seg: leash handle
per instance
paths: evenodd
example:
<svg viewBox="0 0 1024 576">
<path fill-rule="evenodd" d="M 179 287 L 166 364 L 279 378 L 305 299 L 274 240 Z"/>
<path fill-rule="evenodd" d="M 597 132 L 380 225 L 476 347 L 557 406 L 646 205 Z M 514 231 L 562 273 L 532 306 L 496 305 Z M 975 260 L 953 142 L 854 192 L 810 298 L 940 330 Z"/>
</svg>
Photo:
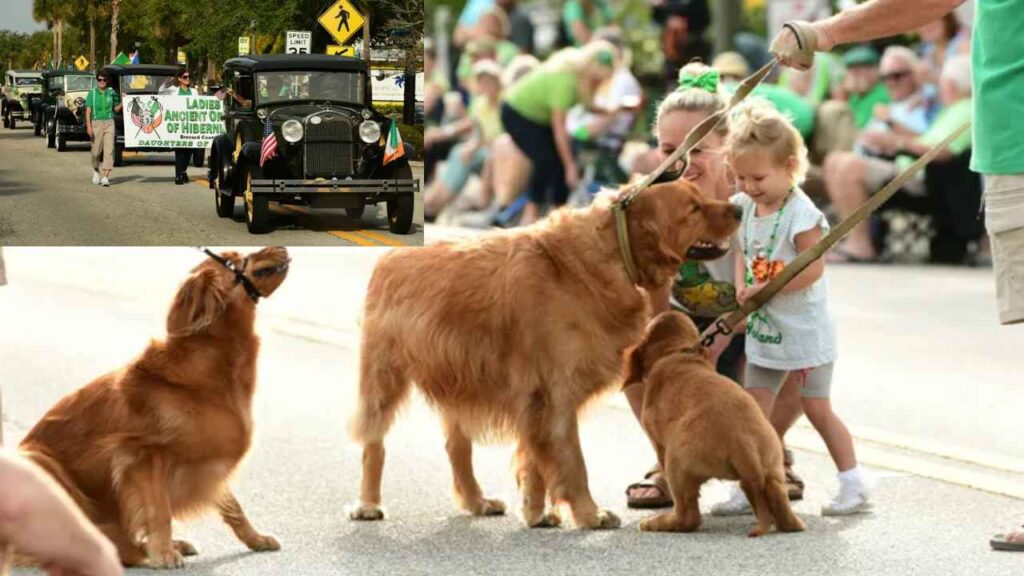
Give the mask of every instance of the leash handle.
<svg viewBox="0 0 1024 576">
<path fill-rule="evenodd" d="M 720 318 L 719 318 L 702 334 L 701 347 L 706 348 L 711 346 L 718 335 L 724 335 L 726 336 L 732 334 L 734 330 L 727 322 Z"/>
</svg>

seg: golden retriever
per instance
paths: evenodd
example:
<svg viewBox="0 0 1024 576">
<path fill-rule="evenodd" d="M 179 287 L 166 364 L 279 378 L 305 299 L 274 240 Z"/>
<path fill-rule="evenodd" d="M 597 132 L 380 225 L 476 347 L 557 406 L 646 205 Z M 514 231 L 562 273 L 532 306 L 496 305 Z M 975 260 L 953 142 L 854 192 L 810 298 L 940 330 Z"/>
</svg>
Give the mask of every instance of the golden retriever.
<svg viewBox="0 0 1024 576">
<path fill-rule="evenodd" d="M 289 258 L 285 248 L 265 248 L 244 258 L 233 251 L 221 255 L 239 274 L 211 258 L 198 265 L 180 287 L 167 316 L 167 340 L 151 342 L 140 356 L 124 367 L 100 377 L 53 406 L 20 444 L 21 452 L 52 475 L 104 534 L 116 545 L 125 566 L 183 567 L 183 557 L 197 553 L 188 542 L 172 540 L 170 521 L 215 506 L 239 539 L 254 551 L 277 550 L 281 547 L 275 538 L 256 532 L 226 483 L 250 447 L 253 425 L 251 412 L 259 339 L 254 331 L 257 299 L 271 295 L 286 278 Z"/>
<path fill-rule="evenodd" d="M 577 528 L 615 528 L 620 523 L 613 513 L 598 509 L 590 493 L 576 426 L 580 407 L 621 378 L 622 354 L 639 340 L 650 310 L 644 291 L 666 285 L 685 256 L 697 253 L 716 258 L 738 223 L 739 213 L 730 203 L 706 199 L 690 182 L 674 181 L 645 189 L 626 211 L 631 250 L 638 272 L 636 284 L 629 279 L 621 257 L 609 197 L 585 209 L 559 211 L 532 227 L 487 235 L 478 241 L 393 250 L 377 263 L 368 288 L 363 314 L 359 398 L 352 424 L 353 437 L 364 444 L 361 501 L 349 513 L 354 520 L 382 519 L 380 486 L 384 460 L 383 439 L 414 381 L 442 417 L 457 503 L 473 515 L 503 514 L 505 504 L 484 496 L 471 468 L 473 439 L 513 437 L 518 440 L 516 463 L 526 525 L 535 527 L 560 524 L 554 505 L 568 504 Z M 546 511 L 546 498 L 554 507 Z"/>
<path fill-rule="evenodd" d="M 732 380 L 718 374 L 704 355 L 698 330 L 691 319 L 679 312 L 665 312 L 652 320 L 642 341 L 629 355 L 625 386 L 644 381 L 644 392 L 641 422 L 655 449 L 675 503 L 673 511 L 655 515 L 640 522 L 641 531 L 696 531 L 702 523 L 698 502 L 700 486 L 710 478 L 738 480 L 754 509 L 758 524 L 748 535 L 754 537 L 768 533 L 773 519 L 780 531 L 804 531 L 804 523 L 792 512 L 786 490 L 781 442 L 753 398 Z"/>
</svg>

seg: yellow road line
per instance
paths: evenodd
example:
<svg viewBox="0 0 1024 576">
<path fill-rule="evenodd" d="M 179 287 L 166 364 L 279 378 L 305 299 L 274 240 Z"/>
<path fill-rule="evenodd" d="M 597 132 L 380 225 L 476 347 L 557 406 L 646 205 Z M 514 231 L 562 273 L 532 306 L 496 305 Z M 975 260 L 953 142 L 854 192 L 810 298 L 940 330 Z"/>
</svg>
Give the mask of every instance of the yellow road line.
<svg viewBox="0 0 1024 576">
<path fill-rule="evenodd" d="M 406 246 L 406 244 L 373 231 L 361 230 L 357 232 L 362 235 L 378 241 L 386 245 L 399 247 Z"/>
<path fill-rule="evenodd" d="M 381 246 L 383 245 L 357 234 L 349 232 L 337 231 L 328 231 L 328 234 L 364 246 Z"/>
</svg>

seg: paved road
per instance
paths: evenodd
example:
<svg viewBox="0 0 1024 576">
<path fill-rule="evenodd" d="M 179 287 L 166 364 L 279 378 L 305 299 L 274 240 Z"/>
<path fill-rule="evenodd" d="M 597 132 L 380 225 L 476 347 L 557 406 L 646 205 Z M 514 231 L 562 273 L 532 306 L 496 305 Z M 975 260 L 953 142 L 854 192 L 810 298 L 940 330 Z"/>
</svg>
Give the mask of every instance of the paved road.
<svg viewBox="0 0 1024 576">
<path fill-rule="evenodd" d="M 1024 494 L 1007 495 L 1024 485 L 1024 469 L 1019 469 L 1024 391 L 1018 378 L 1024 330 L 994 327 L 990 272 L 981 269 L 834 267 L 829 273 L 843 356 L 837 367 L 836 406 L 854 431 L 862 458 L 875 473 L 877 512 L 854 519 L 824 519 L 816 513 L 829 496 L 835 474 L 818 441 L 796 430 L 798 468 L 808 481 L 807 499 L 794 507 L 810 528 L 805 534 L 744 539 L 750 520 L 706 518 L 704 530 L 694 535 L 645 535 L 635 529 L 646 513 L 626 511 L 622 491 L 652 460 L 646 441 L 617 396 L 608 399 L 586 415 L 581 432 L 594 498 L 623 517 L 624 528 L 615 532 L 528 531 L 514 517 L 479 519 L 462 516 L 451 505 L 449 472 L 437 419 L 417 397 L 390 434 L 384 488 L 389 518 L 382 523 L 356 524 L 345 520 L 344 507 L 358 495 L 360 450 L 346 438 L 345 429 L 355 385 L 358 311 L 372 264 L 383 250 L 294 249 L 292 275 L 273 297 L 260 304 L 260 329 L 264 336 L 255 409 L 257 441 L 234 484 L 255 525 L 283 541 L 282 552 L 258 555 L 247 552 L 215 518 L 179 523 L 175 534 L 192 540 L 202 552 L 184 572 L 188 574 L 698 574 L 941 574 L 1020 575 L 1024 556 L 989 552 L 986 540 L 992 533 L 1024 521 Z M 0 370 L 8 440 L 15 443 L 54 401 L 77 386 L 133 357 L 151 335 L 159 335 L 175 285 L 201 257 L 186 249 L 11 249 L 4 249 L 10 285 L 0 289 Z M 475 463 L 482 484 L 490 494 L 516 502 L 509 445 L 478 448 Z M 703 493 L 702 508 L 723 497 L 724 486 L 712 483 Z"/>
<path fill-rule="evenodd" d="M 237 201 L 234 219 L 219 219 L 214 210 L 213 194 L 208 187 L 205 168 L 190 167 L 191 183 L 182 187 L 173 185 L 173 154 L 126 155 L 126 166 L 114 170 L 111 187 L 103 188 L 91 185 L 91 162 L 87 143 L 70 143 L 68 152 L 60 153 L 46 148 L 44 139 L 33 137 L 31 125 L 25 123 L 15 130 L 0 129 L 0 245 L 87 245 L 192 245 L 213 244 L 258 245 L 272 243 L 287 245 L 393 246 L 423 244 L 422 194 L 418 194 L 412 235 L 395 235 L 388 231 L 385 206 L 369 207 L 361 220 L 350 219 L 343 210 L 316 210 L 271 204 L 273 232 L 266 235 L 250 235 L 245 228 L 243 206 Z M 413 169 L 422 180 L 422 166 Z"/>
</svg>

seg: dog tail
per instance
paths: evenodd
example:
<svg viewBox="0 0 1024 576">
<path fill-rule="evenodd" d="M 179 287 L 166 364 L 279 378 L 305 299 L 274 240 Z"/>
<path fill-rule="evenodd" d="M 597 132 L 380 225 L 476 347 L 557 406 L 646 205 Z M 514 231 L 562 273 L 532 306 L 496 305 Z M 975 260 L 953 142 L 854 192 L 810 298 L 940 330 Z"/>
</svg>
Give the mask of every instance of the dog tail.
<svg viewBox="0 0 1024 576">
<path fill-rule="evenodd" d="M 96 518 L 96 504 L 80 490 L 60 462 L 43 452 L 30 449 L 22 449 L 20 454 L 45 471 L 64 489 L 87 517 L 91 519 Z"/>
<path fill-rule="evenodd" d="M 360 380 L 356 410 L 349 424 L 350 432 L 354 440 L 364 444 L 379 443 L 389 430 L 400 407 L 408 397 L 412 383 L 402 366 L 401 347 L 373 328 L 374 323 L 364 321 L 360 363 Z"/>
<path fill-rule="evenodd" d="M 782 532 L 797 532 L 805 530 L 805 526 L 801 519 L 793 513 L 787 493 L 786 485 L 781 474 L 769 472 L 765 482 L 765 490 L 769 509 L 775 521 L 777 529 Z"/>
</svg>

